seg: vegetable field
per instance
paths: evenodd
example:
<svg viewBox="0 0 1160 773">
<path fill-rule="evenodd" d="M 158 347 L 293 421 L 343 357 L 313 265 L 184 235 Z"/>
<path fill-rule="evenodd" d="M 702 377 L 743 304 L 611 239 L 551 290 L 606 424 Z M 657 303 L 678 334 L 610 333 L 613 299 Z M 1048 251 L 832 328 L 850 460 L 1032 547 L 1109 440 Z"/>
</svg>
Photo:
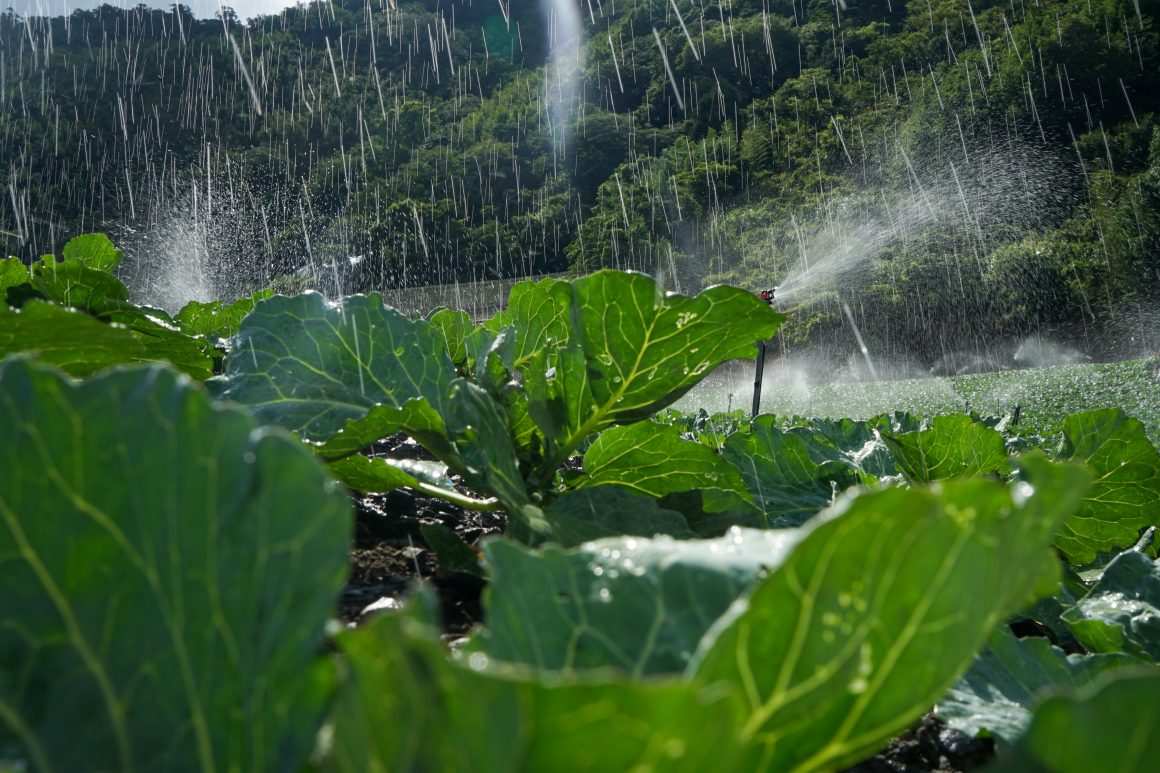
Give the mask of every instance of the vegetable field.
<svg viewBox="0 0 1160 773">
<path fill-rule="evenodd" d="M 698 416 L 665 411 L 721 363 L 751 356 L 783 319 L 746 290 L 715 286 L 694 297 L 662 293 L 649 276 L 611 271 L 515 286 L 507 310 L 481 325 L 454 309 L 410 319 L 371 296 L 259 295 L 230 304 L 192 304 L 174 315 L 133 304 L 113 272 L 121 255 L 104 236 L 84 236 L 33 265 L 0 261 L 0 760 L 0 770 L 531 770 L 837 771 L 874 755 L 925 716 L 969 737 L 993 738 L 997 770 L 1151 770 L 1148 739 L 1160 731 L 1160 566 L 1153 534 L 1160 519 L 1160 455 L 1141 421 L 1114 407 L 1079 412 L 1022 434 L 1010 416 L 882 414 L 860 419 Z M 422 520 L 411 556 L 425 555 L 427 581 L 349 626 L 332 623 L 351 570 L 352 534 L 365 541 L 368 506 L 405 501 L 434 502 L 453 518 Z M 439 602 L 450 586 L 484 588 L 475 625 L 449 642 Z M 478 543 L 453 520 L 503 529 Z"/>
<path fill-rule="evenodd" d="M 1160 444 L 1160 390 L 1158 386 L 1160 359 L 1154 358 L 1093 364 L 1075 364 L 943 377 L 877 382 L 824 383 L 765 390 L 761 409 L 781 415 L 863 419 L 900 410 L 927 417 L 947 413 L 963 412 L 989 416 L 1020 415 L 1013 426 L 1020 434 L 1054 438 L 1061 430 L 1064 419 L 1079 411 L 1115 406 L 1144 422 L 1150 441 Z M 701 383 L 695 391 L 678 403 L 678 408 L 726 413 L 732 408 L 747 402 L 751 394 L 752 366 L 748 367 L 744 384 Z"/>
</svg>

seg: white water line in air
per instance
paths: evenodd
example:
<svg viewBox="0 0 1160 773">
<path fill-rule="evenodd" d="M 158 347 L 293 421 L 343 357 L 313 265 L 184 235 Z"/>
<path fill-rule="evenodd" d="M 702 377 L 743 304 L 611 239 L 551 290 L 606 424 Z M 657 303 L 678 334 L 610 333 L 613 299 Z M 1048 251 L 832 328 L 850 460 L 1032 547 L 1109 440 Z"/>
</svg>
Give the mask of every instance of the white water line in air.
<svg viewBox="0 0 1160 773">
<path fill-rule="evenodd" d="M 872 378 L 875 382 L 879 380 L 877 372 L 860 332 L 855 322 L 848 304 L 843 302 L 842 307 L 846 317 L 852 329 L 859 347 L 860 351 L 866 362 Z"/>
</svg>

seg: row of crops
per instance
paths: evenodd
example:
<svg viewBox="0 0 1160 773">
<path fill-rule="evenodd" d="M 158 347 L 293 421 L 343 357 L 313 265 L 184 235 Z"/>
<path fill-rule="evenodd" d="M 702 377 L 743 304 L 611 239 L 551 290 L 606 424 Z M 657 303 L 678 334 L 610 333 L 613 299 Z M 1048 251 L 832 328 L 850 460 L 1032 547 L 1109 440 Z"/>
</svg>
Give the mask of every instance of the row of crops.
<svg viewBox="0 0 1160 773">
<path fill-rule="evenodd" d="M 1000 769 L 1147 770 L 1148 737 L 1160 730 L 1160 572 L 1153 535 L 1160 518 L 1160 456 L 1140 421 L 1112 408 L 1075 414 L 1050 438 L 1018 436 L 1005 420 L 953 414 L 926 421 L 901 413 L 865 420 L 697 418 L 661 412 L 722 362 L 751 355 L 756 341 L 772 337 L 782 318 L 749 292 L 720 286 L 690 297 L 662 293 L 648 276 L 615 272 L 517 285 L 506 310 L 481 326 L 453 309 L 412 320 L 374 296 L 259 295 L 231 304 L 191 304 L 175 315 L 133 303 L 114 272 L 121 253 L 94 234 L 34 264 L 0 261 L 0 389 L 0 770 L 833 770 L 870 756 L 929 710 L 955 729 L 997 738 Z M 406 487 L 470 509 L 505 512 L 507 532 L 476 550 L 443 527 L 423 531 L 444 570 L 485 577 L 485 625 L 452 649 L 442 642 L 434 594 L 420 586 L 406 607 L 347 630 L 329 625 L 347 573 L 353 515 L 349 494 Z M 373 455 L 375 442 L 399 432 L 416 439 L 437 462 Z"/>
</svg>

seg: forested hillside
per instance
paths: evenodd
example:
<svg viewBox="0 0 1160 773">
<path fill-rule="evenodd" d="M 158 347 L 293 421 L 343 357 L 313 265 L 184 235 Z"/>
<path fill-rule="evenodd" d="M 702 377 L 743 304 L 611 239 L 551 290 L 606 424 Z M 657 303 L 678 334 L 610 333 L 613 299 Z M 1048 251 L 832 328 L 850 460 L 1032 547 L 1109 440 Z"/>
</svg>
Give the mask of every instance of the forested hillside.
<svg viewBox="0 0 1160 773">
<path fill-rule="evenodd" d="M 129 248 L 137 288 L 164 285 L 157 254 L 210 254 L 203 272 L 217 297 L 279 279 L 350 291 L 617 266 L 645 270 L 683 291 L 724 279 L 755 288 L 782 284 L 781 297 L 796 313 L 782 335 L 789 343 L 844 325 L 847 313 L 879 349 L 943 350 L 1047 328 L 1124 355 L 1150 346 L 1160 294 L 1160 68 L 1155 0 L 590 0 L 422 0 L 349 0 L 305 5 L 243 24 L 233 15 L 199 21 L 180 5 L 170 11 L 102 9 L 49 20 L 0 15 L 0 168 L 4 175 L 0 251 L 29 256 L 49 251 L 74 233 L 106 229 Z"/>
</svg>

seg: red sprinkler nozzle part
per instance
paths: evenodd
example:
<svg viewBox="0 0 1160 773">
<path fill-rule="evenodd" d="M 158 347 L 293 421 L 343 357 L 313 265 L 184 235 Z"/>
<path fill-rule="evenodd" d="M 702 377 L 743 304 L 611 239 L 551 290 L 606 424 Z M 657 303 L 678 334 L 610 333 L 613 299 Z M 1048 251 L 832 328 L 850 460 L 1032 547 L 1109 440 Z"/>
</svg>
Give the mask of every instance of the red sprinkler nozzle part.
<svg viewBox="0 0 1160 773">
<path fill-rule="evenodd" d="M 763 300 L 769 305 L 773 304 L 775 293 L 776 288 L 773 289 L 769 289 L 763 290 L 759 292 L 759 297 Z"/>
</svg>

